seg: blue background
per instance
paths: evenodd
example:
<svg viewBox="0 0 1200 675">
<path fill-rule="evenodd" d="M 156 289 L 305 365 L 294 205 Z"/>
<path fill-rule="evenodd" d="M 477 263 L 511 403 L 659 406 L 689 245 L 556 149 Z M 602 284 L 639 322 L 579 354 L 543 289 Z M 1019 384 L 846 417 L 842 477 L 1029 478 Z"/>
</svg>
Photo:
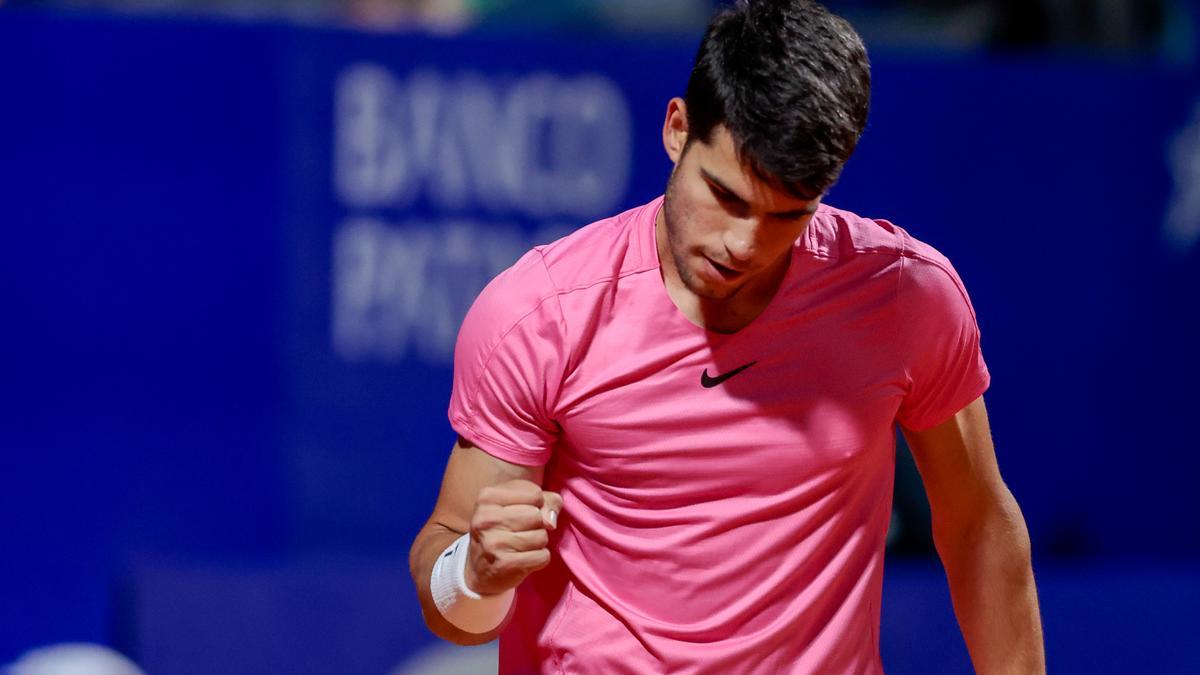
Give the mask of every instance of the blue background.
<svg viewBox="0 0 1200 675">
<path fill-rule="evenodd" d="M 445 419 L 449 364 L 413 351 L 347 360 L 331 343 L 334 237 L 353 218 L 372 218 L 399 233 L 413 217 L 436 225 L 457 217 L 510 227 L 532 245 L 547 224 L 576 226 L 609 213 L 531 215 L 518 209 L 446 208 L 424 191 L 407 203 L 348 204 L 335 186 L 337 80 L 355 64 L 372 64 L 399 82 L 423 67 L 452 79 L 468 71 L 502 88 L 539 71 L 569 79 L 593 72 L 616 84 L 629 111 L 629 180 L 612 211 L 644 202 L 661 192 L 669 167 L 658 139 L 665 102 L 685 85 L 694 44 L 482 35 L 448 39 L 279 26 L 9 13 L 0 16 L 0 334 L 4 350 L 0 416 L 0 664 L 41 643 L 81 639 L 117 645 L 153 673 L 276 672 L 380 672 L 426 641 L 404 560 L 408 545 L 431 508 L 453 434 Z M 870 126 L 829 203 L 894 222 L 946 253 L 964 278 L 977 311 L 993 383 L 987 397 L 1001 470 L 1026 514 L 1034 546 L 1052 672 L 1200 671 L 1200 659 L 1184 651 L 1200 586 L 1200 452 L 1194 416 L 1200 372 L 1200 246 L 1171 249 L 1161 236 L 1166 209 L 1179 189 L 1166 150 L 1200 105 L 1200 72 L 1179 64 L 1023 57 L 873 54 L 875 90 Z M 936 561 L 889 559 L 883 637 L 885 666 L 893 672 L 962 672 L 967 662 Z M 455 271 L 469 292 L 494 272 L 471 257 Z"/>
</svg>

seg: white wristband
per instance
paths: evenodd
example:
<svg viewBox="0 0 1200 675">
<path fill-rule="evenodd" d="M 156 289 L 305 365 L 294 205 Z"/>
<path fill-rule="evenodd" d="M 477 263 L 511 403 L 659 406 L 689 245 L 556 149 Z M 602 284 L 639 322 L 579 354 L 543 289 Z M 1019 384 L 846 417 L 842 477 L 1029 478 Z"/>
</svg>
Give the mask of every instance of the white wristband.
<svg viewBox="0 0 1200 675">
<path fill-rule="evenodd" d="M 465 567 L 467 563 L 470 540 L 469 534 L 463 534 L 441 553 L 433 568 L 430 584 L 431 593 L 437 609 L 448 622 L 467 632 L 477 634 L 487 633 L 499 626 L 507 615 L 515 594 L 513 588 L 495 595 L 480 595 L 467 586 L 465 578 Z"/>
</svg>

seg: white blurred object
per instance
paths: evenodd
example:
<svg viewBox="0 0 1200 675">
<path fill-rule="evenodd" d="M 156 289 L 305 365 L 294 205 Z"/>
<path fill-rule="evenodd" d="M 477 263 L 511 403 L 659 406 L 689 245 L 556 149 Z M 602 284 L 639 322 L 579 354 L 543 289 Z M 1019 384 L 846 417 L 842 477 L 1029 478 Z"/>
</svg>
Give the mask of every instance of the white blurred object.
<svg viewBox="0 0 1200 675">
<path fill-rule="evenodd" d="M 145 675 L 143 671 L 130 660 L 114 650 L 99 645 L 80 643 L 65 643 L 35 649 L 28 652 L 2 671 L 4 675 Z"/>
<path fill-rule="evenodd" d="M 408 27 L 417 27 L 436 33 L 449 35 L 461 32 L 473 26 L 477 21 L 476 13 L 466 0 L 353 0 L 344 2 L 328 3 L 328 6 L 338 9 L 355 27 L 373 30 L 391 30 Z"/>
<path fill-rule="evenodd" d="M 1175 182 L 1175 191 L 1169 203 L 1164 225 L 1163 236 L 1168 247 L 1178 254 L 1187 254 L 1200 240 L 1200 103 L 1198 101 L 1190 124 L 1177 133 L 1168 146 L 1168 160 Z"/>
<path fill-rule="evenodd" d="M 410 658 L 393 669 L 389 675 L 492 675 L 498 671 L 498 641 L 493 641 L 483 645 L 471 647 L 464 647 L 442 642 L 430 646 L 417 652 Z"/>
</svg>

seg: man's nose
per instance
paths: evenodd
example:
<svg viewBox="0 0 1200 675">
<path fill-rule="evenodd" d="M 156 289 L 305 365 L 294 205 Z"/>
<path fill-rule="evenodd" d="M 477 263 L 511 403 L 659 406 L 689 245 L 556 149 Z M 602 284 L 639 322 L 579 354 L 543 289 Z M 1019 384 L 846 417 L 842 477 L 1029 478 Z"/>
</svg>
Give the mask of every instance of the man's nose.
<svg viewBox="0 0 1200 675">
<path fill-rule="evenodd" d="M 757 249 L 760 223 L 754 218 L 740 218 L 725 232 L 724 244 L 733 264 L 741 268 L 748 264 L 754 259 Z"/>
</svg>

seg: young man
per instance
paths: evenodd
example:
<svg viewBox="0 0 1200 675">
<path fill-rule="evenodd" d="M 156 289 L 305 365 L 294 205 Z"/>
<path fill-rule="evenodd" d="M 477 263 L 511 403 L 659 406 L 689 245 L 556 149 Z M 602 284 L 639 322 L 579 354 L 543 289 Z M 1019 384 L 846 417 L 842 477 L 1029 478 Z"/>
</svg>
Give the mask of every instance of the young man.
<svg viewBox="0 0 1200 675">
<path fill-rule="evenodd" d="M 471 645 L 500 637 L 500 672 L 639 673 L 881 673 L 878 632 L 885 535 L 890 515 L 896 422 L 905 430 L 931 500 L 936 545 L 945 566 L 959 622 L 978 673 L 1035 673 L 1044 669 L 1039 619 L 1024 518 L 997 471 L 982 395 L 989 383 L 973 309 L 958 276 L 943 255 L 886 221 L 871 221 L 821 203 L 865 128 L 870 74 L 862 42 L 849 25 L 812 1 L 741 2 L 716 16 L 704 37 L 685 96 L 669 101 L 663 131 L 664 147 L 675 165 L 663 197 L 528 253 L 481 292 L 459 333 L 450 419 L 458 433 L 433 514 L 412 545 L 411 567 L 428 627 L 446 640 Z"/>
</svg>

